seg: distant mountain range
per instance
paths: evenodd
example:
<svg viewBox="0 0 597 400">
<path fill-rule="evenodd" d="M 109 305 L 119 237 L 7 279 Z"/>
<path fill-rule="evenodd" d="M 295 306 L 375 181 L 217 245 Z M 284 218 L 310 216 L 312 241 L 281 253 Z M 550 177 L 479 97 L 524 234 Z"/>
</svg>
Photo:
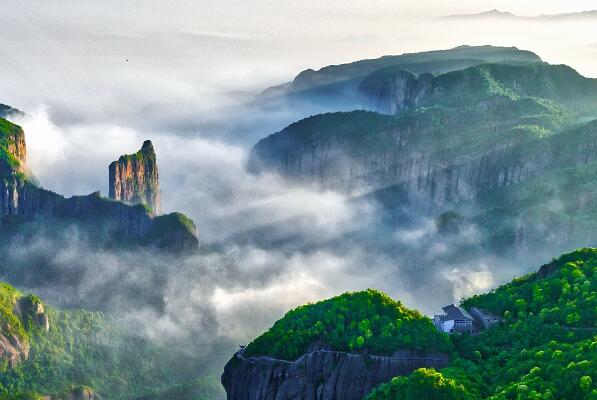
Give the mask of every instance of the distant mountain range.
<svg viewBox="0 0 597 400">
<path fill-rule="evenodd" d="M 549 243 L 562 250 L 594 243 L 596 227 L 589 216 L 597 212 L 596 176 L 593 172 L 597 161 L 597 116 L 594 111 L 597 104 L 597 80 L 585 77 L 566 65 L 549 65 L 532 53 L 512 48 L 461 47 L 447 51 L 422 53 L 387 66 L 387 58 L 324 68 L 298 75 L 283 94 L 287 98 L 337 97 L 339 92 L 326 90 L 332 85 L 353 88 L 361 104 L 352 111 L 324 113 L 303 119 L 260 141 L 254 148 L 249 161 L 251 171 L 276 171 L 291 179 L 320 184 L 323 188 L 388 197 L 386 210 L 391 219 L 406 209 L 411 214 L 416 207 L 431 220 L 452 209 L 464 216 L 484 233 L 484 247 L 500 254 L 504 248 L 535 252 Z M 378 70 L 364 72 L 363 63 Z"/>
<path fill-rule="evenodd" d="M 534 20 L 543 21 L 566 20 L 589 19 L 597 19 L 597 10 L 589 10 L 581 12 L 552 14 L 544 14 L 537 16 L 522 16 L 514 14 L 510 12 L 506 12 L 495 9 L 478 13 L 468 14 L 460 14 L 441 17 L 443 19 L 485 19 L 489 18 L 494 19 L 515 19 Z"/>
</svg>

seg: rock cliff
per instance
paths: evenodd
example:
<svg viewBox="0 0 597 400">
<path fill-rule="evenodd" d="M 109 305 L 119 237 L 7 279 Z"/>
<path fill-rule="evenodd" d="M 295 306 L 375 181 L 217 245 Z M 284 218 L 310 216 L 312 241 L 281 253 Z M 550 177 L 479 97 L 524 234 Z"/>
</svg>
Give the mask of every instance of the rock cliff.
<svg viewBox="0 0 597 400">
<path fill-rule="evenodd" d="M 50 224 L 55 220 L 77 224 L 100 243 L 115 245 L 141 245 L 178 251 L 195 248 L 198 244 L 196 228 L 191 220 L 177 213 L 169 215 L 157 216 L 152 206 L 159 210 L 159 197 L 158 174 L 153 148 L 150 142 L 145 142 L 141 151 L 135 155 L 121 158 L 126 162 L 115 165 L 114 170 L 120 178 L 120 196 L 124 196 L 128 201 L 141 203 L 134 205 L 119 201 L 111 201 L 101 196 L 99 192 L 84 196 L 75 196 L 68 198 L 36 186 L 28 177 L 26 165 L 26 156 L 25 135 L 20 127 L 0 118 L 0 226 L 9 222 L 45 221 Z"/>
<path fill-rule="evenodd" d="M 0 364 L 12 368 L 29 357 L 30 346 L 29 343 L 29 333 L 32 323 L 45 330 L 49 329 L 50 323 L 42 302 L 35 296 L 27 296 L 23 297 L 18 291 L 11 286 L 0 282 Z"/>
<path fill-rule="evenodd" d="M 362 111 L 320 114 L 301 120 L 260 141 L 252 150 L 248 166 L 251 171 L 275 171 L 290 179 L 319 184 L 322 188 L 342 191 L 351 194 L 375 193 L 392 188 L 404 195 L 383 205 L 389 214 L 401 207 L 417 206 L 416 212 L 433 219 L 447 210 L 464 210 L 473 217 L 477 226 L 487 227 L 491 247 L 499 242 L 516 249 L 529 248 L 547 240 L 562 246 L 588 246 L 595 239 L 593 219 L 587 217 L 597 210 L 597 180 L 592 172 L 597 162 L 597 126 L 594 110 L 597 105 L 597 80 L 583 77 L 569 67 L 540 63 L 523 65 L 487 64 L 436 76 L 415 74 L 401 70 L 381 70 L 362 81 L 361 88 L 381 113 Z"/>
<path fill-rule="evenodd" d="M 159 177 L 155 153 L 151 141 L 148 140 L 143 143 L 142 147 L 137 153 L 130 155 L 124 155 L 109 165 L 109 198 L 123 202 L 130 205 L 141 204 L 146 205 L 151 211 L 153 215 L 159 215 L 161 211 L 160 206 L 160 200 Z"/>
<path fill-rule="evenodd" d="M 331 351 L 321 347 L 311 349 L 293 362 L 264 357 L 244 357 L 241 351 L 228 362 L 222 376 L 222 382 L 226 390 L 228 400 L 283 400 L 290 399 L 313 400 L 362 400 L 364 396 L 381 383 L 386 382 L 395 376 L 408 374 L 416 369 L 424 367 L 441 368 L 448 364 L 448 356 L 444 354 L 431 354 L 414 351 L 399 351 L 390 356 L 381 356 Z"/>
<path fill-rule="evenodd" d="M 0 362 L 5 363 L 6 366 L 13 368 L 19 363 L 25 360 L 29 357 L 29 344 L 21 338 L 8 330 L 4 329 L 0 331 Z"/>
</svg>

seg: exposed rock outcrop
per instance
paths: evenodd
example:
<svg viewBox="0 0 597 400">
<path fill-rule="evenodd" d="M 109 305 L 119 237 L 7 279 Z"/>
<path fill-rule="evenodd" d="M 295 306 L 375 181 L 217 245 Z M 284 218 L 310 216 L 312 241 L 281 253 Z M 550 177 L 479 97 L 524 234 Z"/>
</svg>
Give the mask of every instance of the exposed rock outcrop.
<svg viewBox="0 0 597 400">
<path fill-rule="evenodd" d="M 416 107 L 424 101 L 428 99 L 432 92 L 433 88 L 433 75 L 428 73 L 420 75 L 419 77 L 412 73 L 404 70 L 397 70 L 399 71 L 385 73 L 381 72 L 372 74 L 362 81 L 359 88 L 364 95 L 364 99 L 368 100 L 367 108 L 390 114 L 395 114 Z"/>
<path fill-rule="evenodd" d="M 49 317 L 45 311 L 45 306 L 36 296 L 26 296 L 18 299 L 15 305 L 14 312 L 22 321 L 30 321 L 47 331 L 50 329 Z"/>
<path fill-rule="evenodd" d="M 114 164 L 115 177 L 119 175 L 120 195 L 133 204 L 117 201 L 110 201 L 96 192 L 89 195 L 66 198 L 58 194 L 38 187 L 28 179 L 26 172 L 26 156 L 25 135 L 20 127 L 0 118 L 0 227 L 7 221 L 54 220 L 85 224 L 87 232 L 105 241 L 120 245 L 130 243 L 177 250 L 195 248 L 198 244 L 195 226 L 191 220 L 178 214 L 156 216 L 156 210 L 159 211 L 159 195 L 158 174 L 153 148 L 150 141 L 145 142 L 141 151 L 133 156 L 123 156 L 124 162 Z"/>
<path fill-rule="evenodd" d="M 226 390 L 228 400 L 286 400 L 290 399 L 313 400 L 360 400 L 375 387 L 395 376 L 408 374 L 416 369 L 424 367 L 441 368 L 447 366 L 448 356 L 444 354 L 431 354 L 414 351 L 400 351 L 390 356 L 380 356 L 329 351 L 323 348 L 314 348 L 293 362 L 263 357 L 255 357 L 245 358 L 240 351 L 226 365 L 222 378 L 222 382 Z"/>
<path fill-rule="evenodd" d="M 112 162 L 109 166 L 109 198 L 116 200 L 132 205 L 141 204 L 146 205 L 154 215 L 159 215 L 161 211 L 160 206 L 160 200 L 159 177 L 155 153 L 151 141 L 147 140 L 143 143 L 141 150 L 134 154 L 121 156 L 117 161 Z"/>
<path fill-rule="evenodd" d="M 8 329 L 0 329 L 0 363 L 5 362 L 8 367 L 13 368 L 22 361 L 26 360 L 29 356 L 29 344 L 23 339 L 19 337 Z"/>
<path fill-rule="evenodd" d="M 2 297 L 0 311 L 0 366 L 13 368 L 19 363 L 25 360 L 29 357 L 29 349 L 30 351 L 28 332 L 33 324 L 46 330 L 49 330 L 49 320 L 44 308 L 43 304 L 37 297 L 30 295 L 23 298 L 11 285 L 0 284 L 0 293 Z"/>
</svg>

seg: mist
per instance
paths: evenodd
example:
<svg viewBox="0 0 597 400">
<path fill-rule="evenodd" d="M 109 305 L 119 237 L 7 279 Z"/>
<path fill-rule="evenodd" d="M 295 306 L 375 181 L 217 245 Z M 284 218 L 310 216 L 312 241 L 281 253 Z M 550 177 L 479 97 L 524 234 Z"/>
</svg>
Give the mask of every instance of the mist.
<svg viewBox="0 0 597 400">
<path fill-rule="evenodd" d="M 14 243 L 10 256 L 15 266 L 25 268 L 41 259 L 57 275 L 72 278 L 53 282 L 21 281 L 21 288 L 35 292 L 55 306 L 101 308 L 116 314 L 125 327 L 153 339 L 190 343 L 202 350 L 219 343 L 247 343 L 291 308 L 348 291 L 376 288 L 430 315 L 446 304 L 489 289 L 533 268 L 556 254 L 524 254 L 498 258 L 479 250 L 484 235 L 473 224 L 448 238 L 437 232 L 432 215 L 415 214 L 409 224 L 384 226 L 381 207 L 374 198 L 355 196 L 288 181 L 275 174 L 248 174 L 245 165 L 254 142 L 298 119 L 327 109 L 314 107 L 266 109 L 256 106 L 254 100 L 267 87 L 289 81 L 301 70 L 390 54 L 484 44 L 515 46 L 533 51 L 549 63 L 566 63 L 587 76 L 597 77 L 597 21 L 535 22 L 492 20 L 466 23 L 438 19 L 449 13 L 485 11 L 492 3 L 463 1 L 447 6 L 437 0 L 424 2 L 432 12 L 422 13 L 422 3 L 381 1 L 381 7 L 363 7 L 357 2 L 302 2 L 300 6 L 260 0 L 252 9 L 242 2 L 227 1 L 220 7 L 211 7 L 205 2 L 181 2 L 174 8 L 163 2 L 97 3 L 63 1 L 55 3 L 8 1 L 10 13 L 0 15 L 3 57 L 0 67 L 0 101 L 28 113 L 17 121 L 26 131 L 29 165 L 42 186 L 67 196 L 107 190 L 107 165 L 121 155 L 136 152 L 145 138 L 152 140 L 157 153 L 164 212 L 182 211 L 196 221 L 202 253 L 174 260 L 153 253 L 97 250 L 75 225 L 53 240 L 41 230 L 24 244 Z M 534 1 L 522 6 L 509 2 L 512 9 L 534 16 L 547 2 Z M 579 1 L 576 9 L 547 1 L 553 13 L 581 10 L 590 3 Z"/>
</svg>

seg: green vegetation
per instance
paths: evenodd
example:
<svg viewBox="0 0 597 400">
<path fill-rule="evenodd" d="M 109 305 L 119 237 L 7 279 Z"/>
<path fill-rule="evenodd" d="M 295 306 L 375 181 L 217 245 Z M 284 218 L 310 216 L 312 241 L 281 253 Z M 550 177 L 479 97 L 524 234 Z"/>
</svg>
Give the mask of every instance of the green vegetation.
<svg viewBox="0 0 597 400">
<path fill-rule="evenodd" d="M 14 312 L 14 308 L 21 295 L 15 288 L 5 283 L 0 283 L 0 332 L 5 334 L 14 335 L 22 341 L 26 343 L 28 341 L 29 335 L 25 329 L 24 324 L 18 316 Z"/>
<path fill-rule="evenodd" d="M 192 400 L 220 398 L 222 390 L 215 377 L 206 377 L 197 381 L 197 375 L 204 361 L 185 354 L 184 349 L 158 345 L 122 330 L 110 316 L 98 312 L 78 311 L 59 311 L 45 306 L 50 322 L 50 330 L 46 331 L 35 324 L 29 324 L 24 335 L 30 339 L 30 357 L 12 369 L 5 367 L 0 376 L 0 400 L 15 400 L 25 398 L 35 398 L 39 394 L 61 394 L 80 386 L 91 387 L 106 399 L 134 399 L 152 394 L 170 391 L 174 393 L 187 391 Z M 15 289 L 3 283 L 0 287 L 0 312 L 3 318 L 9 313 L 11 327 L 23 329 L 24 324 L 12 313 L 12 306 L 19 295 Z M 37 297 L 31 296 L 27 299 L 32 302 L 39 301 Z M 6 324 L 1 330 L 5 332 Z"/>
<path fill-rule="evenodd" d="M 321 114 L 297 122 L 259 142 L 253 150 L 249 164 L 254 171 L 274 169 L 286 175 L 311 182 L 315 180 L 339 189 L 353 189 L 363 183 L 384 190 L 393 185 L 408 192 L 404 200 L 388 201 L 386 211 L 390 214 L 416 196 L 431 206 L 441 206 L 465 216 L 467 222 L 478 228 L 484 241 L 482 247 L 499 255 L 516 245 L 531 249 L 544 245 L 546 229 L 552 234 L 547 238 L 558 243 L 557 250 L 590 244 L 597 227 L 597 158 L 594 144 L 597 140 L 597 123 L 594 110 L 597 105 L 597 80 L 584 77 L 569 67 L 536 62 L 515 65 L 501 64 L 478 65 L 433 77 L 420 78 L 422 82 L 432 81 L 429 97 L 396 115 L 385 115 L 362 111 Z M 385 75 L 369 83 L 378 86 L 377 96 L 395 100 L 390 83 L 396 81 Z M 406 181 L 410 177 L 426 183 L 413 185 Z M 390 74 L 398 71 L 388 69 L 377 73 Z M 472 197 L 477 207 L 470 207 Z"/>
<path fill-rule="evenodd" d="M 381 292 L 370 289 L 366 291 L 346 293 L 331 299 L 299 307 L 289 312 L 281 319 L 276 322 L 272 328 L 249 344 L 245 351 L 246 356 L 268 355 L 291 360 L 306 352 L 311 345 L 321 343 L 339 351 L 353 351 L 366 350 L 373 354 L 390 354 L 399 349 L 416 349 L 449 352 L 452 348 L 447 336 L 438 332 L 428 318 L 424 317 L 416 311 L 410 310 Z"/>
<path fill-rule="evenodd" d="M 486 294 L 463 300 L 464 307 L 481 307 L 504 316 L 504 323 L 477 336 L 464 335 L 452 337 L 457 353 L 448 367 L 442 370 L 440 374 L 430 371 L 420 370 L 407 377 L 397 378 L 373 391 L 367 400 L 439 399 L 542 400 L 568 399 L 597 400 L 597 299 L 597 249 L 587 248 L 563 255 L 542 268 L 539 272 L 519 278 Z"/>
<path fill-rule="evenodd" d="M 464 301 L 462 305 L 468 308 L 474 306 L 490 310 L 499 315 L 503 315 L 508 321 L 523 320 L 527 318 L 537 318 L 543 322 L 550 324 L 557 323 L 563 326 L 578 327 L 592 327 L 597 329 L 597 249 L 582 249 L 573 253 L 564 255 L 551 263 L 549 267 L 556 270 L 547 277 L 541 277 L 536 273 L 516 279 L 490 293 L 473 297 Z"/>
<path fill-rule="evenodd" d="M 155 245 L 161 248 L 165 248 L 179 250 L 191 249 L 195 248 L 198 242 L 196 235 L 197 230 L 193 221 L 182 213 L 176 212 L 158 216 L 153 219 L 153 225 L 151 230 L 145 239 L 148 243 Z"/>
<path fill-rule="evenodd" d="M 9 172 L 18 170 L 20 166 L 19 160 L 9 150 L 10 146 L 14 145 L 16 138 L 24 136 L 24 133 L 20 127 L 0 117 L 0 174 L 4 174 Z"/>
<path fill-rule="evenodd" d="M 456 382 L 455 380 L 447 378 L 435 370 L 422 368 L 415 371 L 410 375 L 406 377 L 395 377 L 388 384 L 383 384 L 368 395 L 365 400 L 384 400 L 388 399 L 413 400 L 474 400 L 473 396 L 467 392 L 463 385 Z"/>
</svg>

